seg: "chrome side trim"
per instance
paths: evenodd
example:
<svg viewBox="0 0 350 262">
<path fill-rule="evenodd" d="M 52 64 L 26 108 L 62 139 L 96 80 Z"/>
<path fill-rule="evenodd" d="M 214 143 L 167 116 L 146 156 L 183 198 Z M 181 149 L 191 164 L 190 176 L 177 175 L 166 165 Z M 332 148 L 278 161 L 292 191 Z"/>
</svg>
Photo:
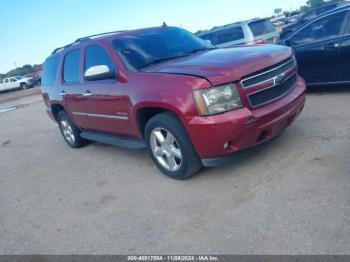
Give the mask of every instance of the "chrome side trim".
<svg viewBox="0 0 350 262">
<path fill-rule="evenodd" d="M 111 115 L 95 114 L 90 113 L 74 112 L 73 113 L 74 115 L 83 116 L 93 117 L 102 118 L 114 119 L 123 120 L 129 120 L 129 117 L 127 116 L 121 116 L 115 115 L 117 116 Z"/>
<path fill-rule="evenodd" d="M 306 83 L 307 86 L 324 85 L 330 85 L 334 84 L 332 85 L 341 84 L 350 84 L 350 81 L 336 81 L 334 82 L 322 82 L 310 83 Z"/>
</svg>

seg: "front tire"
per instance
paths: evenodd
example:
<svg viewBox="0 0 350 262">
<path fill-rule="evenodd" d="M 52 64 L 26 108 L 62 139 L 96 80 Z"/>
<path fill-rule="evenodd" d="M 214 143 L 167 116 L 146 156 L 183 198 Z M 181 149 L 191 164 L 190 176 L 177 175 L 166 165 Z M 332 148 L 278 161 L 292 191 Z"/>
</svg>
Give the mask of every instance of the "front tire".
<svg viewBox="0 0 350 262">
<path fill-rule="evenodd" d="M 75 148 L 80 148 L 86 145 L 88 141 L 80 137 L 80 131 L 73 123 L 70 119 L 68 115 L 65 111 L 60 111 L 57 116 L 57 118 L 60 130 L 62 135 L 64 139 L 70 147 Z"/>
<path fill-rule="evenodd" d="M 28 85 L 25 83 L 21 83 L 20 86 L 22 90 L 24 90 L 28 89 Z"/>
<path fill-rule="evenodd" d="M 184 127 L 175 115 L 169 112 L 165 112 L 155 116 L 150 120 L 148 122 L 145 129 L 145 135 L 148 152 L 156 166 L 167 176 L 171 178 L 181 180 L 186 179 L 194 175 L 201 167 L 201 161 L 197 155 Z"/>
</svg>

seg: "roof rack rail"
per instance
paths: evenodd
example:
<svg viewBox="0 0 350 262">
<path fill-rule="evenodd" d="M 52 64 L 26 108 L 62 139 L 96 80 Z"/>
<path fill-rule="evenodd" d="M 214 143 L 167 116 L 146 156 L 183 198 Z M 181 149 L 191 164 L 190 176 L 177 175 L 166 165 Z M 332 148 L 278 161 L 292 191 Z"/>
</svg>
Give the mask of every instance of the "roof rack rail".
<svg viewBox="0 0 350 262">
<path fill-rule="evenodd" d="M 89 40 L 93 39 L 95 37 L 106 35 L 118 33 L 124 32 L 127 30 L 120 30 L 118 31 L 114 31 L 103 33 L 96 34 L 83 37 L 77 39 L 72 43 L 66 45 L 62 47 L 59 47 L 53 50 L 52 55 L 56 53 L 60 50 L 66 49 L 67 48 L 75 44 L 83 42 Z"/>
</svg>

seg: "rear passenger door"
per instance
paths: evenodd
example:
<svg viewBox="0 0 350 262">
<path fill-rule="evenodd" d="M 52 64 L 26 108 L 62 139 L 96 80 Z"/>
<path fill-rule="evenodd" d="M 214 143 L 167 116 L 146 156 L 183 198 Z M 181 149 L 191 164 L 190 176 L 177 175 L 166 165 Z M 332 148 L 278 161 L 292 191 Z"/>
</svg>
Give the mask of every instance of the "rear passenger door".
<svg viewBox="0 0 350 262">
<path fill-rule="evenodd" d="M 10 85 L 9 84 L 9 78 L 5 78 L 7 79 L 4 79 L 4 90 L 8 90 Z"/>
<path fill-rule="evenodd" d="M 84 72 L 96 68 L 103 66 L 107 67 L 114 76 L 107 77 L 93 80 L 84 77 L 84 88 L 83 92 L 86 96 L 86 100 L 84 103 L 84 108 L 81 110 L 85 113 L 87 121 L 87 129 L 94 131 L 120 135 L 126 135 L 130 134 L 129 108 L 131 108 L 131 104 L 129 98 L 126 94 L 126 90 L 124 85 L 117 81 L 117 74 L 118 70 L 114 62 L 107 49 L 103 46 L 99 44 L 88 45 L 85 49 L 84 64 Z"/>
<path fill-rule="evenodd" d="M 308 84 L 314 84 L 330 82 L 336 82 L 341 80 L 340 51 L 339 47 L 342 41 L 341 36 L 343 35 L 345 18 L 347 13 L 344 11 L 335 13 L 316 20 L 295 33 L 287 40 L 287 44 L 294 47 L 299 67 L 299 72 L 305 79 Z"/>
<path fill-rule="evenodd" d="M 11 77 L 9 82 L 8 84 L 8 88 L 11 89 L 19 88 L 20 86 L 16 78 L 12 77 Z"/>
<path fill-rule="evenodd" d="M 83 95 L 83 90 L 81 81 L 81 77 L 82 73 L 80 69 L 81 67 L 81 49 L 74 49 L 66 53 L 64 57 L 62 69 L 62 84 L 60 87 L 59 93 L 63 98 L 64 104 L 67 109 L 72 119 L 76 126 L 80 128 L 86 128 L 86 119 L 82 111 L 85 108 L 84 103 L 87 101 Z"/>
</svg>

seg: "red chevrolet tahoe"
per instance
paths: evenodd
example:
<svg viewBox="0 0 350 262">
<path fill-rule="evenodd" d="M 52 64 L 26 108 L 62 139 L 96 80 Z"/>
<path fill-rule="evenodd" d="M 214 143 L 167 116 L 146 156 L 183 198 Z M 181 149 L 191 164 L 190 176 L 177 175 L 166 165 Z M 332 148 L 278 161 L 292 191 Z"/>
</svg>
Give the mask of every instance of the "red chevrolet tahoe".
<svg viewBox="0 0 350 262">
<path fill-rule="evenodd" d="M 48 113 L 59 125 L 63 137 L 70 147 L 77 148 L 86 145 L 89 140 L 102 142 L 133 149 L 146 148 L 155 164 L 167 176 L 177 179 L 185 179 L 196 173 L 203 166 L 216 166 L 226 163 L 238 151 L 253 147 L 282 133 L 302 111 L 305 101 L 305 82 L 297 73 L 297 64 L 291 49 L 283 46 L 261 45 L 220 49 L 182 29 L 173 27 L 162 27 L 128 31 L 113 32 L 81 38 L 70 44 L 57 49 L 44 62 L 42 81 L 42 92 Z"/>
</svg>

